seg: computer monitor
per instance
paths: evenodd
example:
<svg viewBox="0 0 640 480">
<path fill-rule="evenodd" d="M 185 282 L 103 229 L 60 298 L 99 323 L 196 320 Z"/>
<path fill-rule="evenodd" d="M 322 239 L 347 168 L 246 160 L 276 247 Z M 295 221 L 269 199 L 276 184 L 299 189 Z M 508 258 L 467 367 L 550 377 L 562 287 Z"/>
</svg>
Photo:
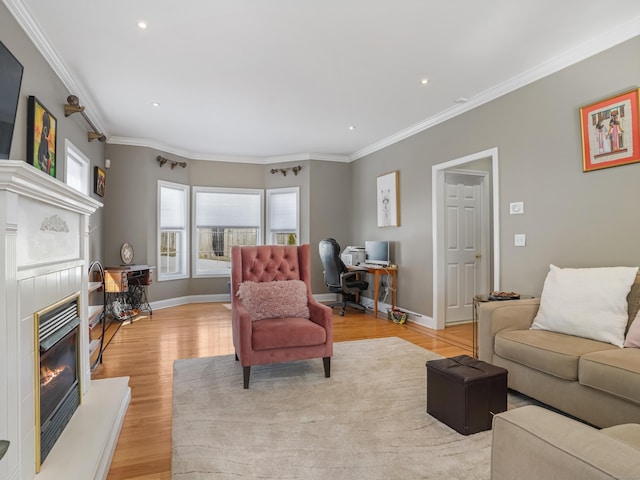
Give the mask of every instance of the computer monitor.
<svg viewBox="0 0 640 480">
<path fill-rule="evenodd" d="M 389 241 L 365 241 L 365 262 L 368 263 L 382 265 L 387 266 L 390 264 L 389 253 Z"/>
</svg>

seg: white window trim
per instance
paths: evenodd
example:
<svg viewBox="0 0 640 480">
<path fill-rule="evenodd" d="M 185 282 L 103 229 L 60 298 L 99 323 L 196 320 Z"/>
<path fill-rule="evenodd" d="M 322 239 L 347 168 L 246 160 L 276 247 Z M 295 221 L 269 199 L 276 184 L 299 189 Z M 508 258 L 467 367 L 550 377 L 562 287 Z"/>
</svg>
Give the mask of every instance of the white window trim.
<svg viewBox="0 0 640 480">
<path fill-rule="evenodd" d="M 83 182 L 83 187 L 80 192 L 90 196 L 91 190 L 91 171 L 90 167 L 91 163 L 90 159 L 81 151 L 68 139 L 65 138 L 65 182 L 68 186 L 68 175 L 69 157 L 72 156 L 81 166 Z"/>
<path fill-rule="evenodd" d="M 297 210 L 296 221 L 296 227 L 295 232 L 298 246 L 301 244 L 300 239 L 300 187 L 287 187 L 281 188 L 267 189 L 266 194 L 267 199 L 266 214 L 265 241 L 270 241 L 272 232 L 271 227 L 271 211 L 269 206 L 270 200 L 272 194 L 295 193 L 296 195 Z"/>
<path fill-rule="evenodd" d="M 210 193 L 226 193 L 249 194 L 256 194 L 260 196 L 260 224 L 258 238 L 258 244 L 263 244 L 265 235 L 264 221 L 265 201 L 264 189 L 231 188 L 227 187 L 212 187 L 194 186 L 192 189 L 192 204 L 193 206 L 191 214 L 192 227 L 191 244 L 192 252 L 191 256 L 192 278 L 219 278 L 230 277 L 230 268 L 227 272 L 213 273 L 198 273 L 197 262 L 198 247 L 197 242 L 198 240 L 196 218 L 196 212 L 197 208 L 196 201 L 196 194 L 201 192 Z"/>
<path fill-rule="evenodd" d="M 157 249 L 158 281 L 166 281 L 182 279 L 187 279 L 190 277 L 189 246 L 191 245 L 190 240 L 190 229 L 189 220 L 190 198 L 189 191 L 191 186 L 162 180 L 158 180 L 157 195 Z M 162 232 L 160 219 L 161 213 L 161 191 L 162 187 L 172 188 L 183 191 L 185 200 L 184 204 L 185 206 L 184 216 L 185 220 L 185 249 L 183 261 L 184 271 L 176 274 L 172 274 L 162 273 L 160 268 L 161 262 L 161 236 Z"/>
</svg>

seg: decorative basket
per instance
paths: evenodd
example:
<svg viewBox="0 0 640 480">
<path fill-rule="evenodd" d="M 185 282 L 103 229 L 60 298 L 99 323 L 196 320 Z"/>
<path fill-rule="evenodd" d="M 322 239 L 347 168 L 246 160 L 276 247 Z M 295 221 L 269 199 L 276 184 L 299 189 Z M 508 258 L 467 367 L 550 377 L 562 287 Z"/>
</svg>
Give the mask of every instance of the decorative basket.
<svg viewBox="0 0 640 480">
<path fill-rule="evenodd" d="M 407 318 L 407 313 L 397 308 L 393 308 L 391 309 L 387 309 L 387 311 L 388 319 L 398 324 L 403 324 L 406 322 Z"/>
</svg>

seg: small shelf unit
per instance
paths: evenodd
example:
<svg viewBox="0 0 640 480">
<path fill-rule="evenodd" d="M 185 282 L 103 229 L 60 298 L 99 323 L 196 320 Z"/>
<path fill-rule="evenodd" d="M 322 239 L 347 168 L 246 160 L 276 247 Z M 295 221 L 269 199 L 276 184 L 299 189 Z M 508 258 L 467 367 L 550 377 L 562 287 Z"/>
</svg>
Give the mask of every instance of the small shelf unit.
<svg viewBox="0 0 640 480">
<path fill-rule="evenodd" d="M 89 346 L 90 367 L 93 371 L 98 364 L 102 363 L 102 356 L 105 325 L 106 299 L 105 280 L 104 269 L 99 262 L 95 261 L 90 264 L 88 272 L 88 319 L 89 335 L 90 339 Z"/>
<path fill-rule="evenodd" d="M 103 362 L 103 355 L 105 350 L 123 323 L 122 321 L 114 318 L 108 314 L 109 306 L 108 300 L 107 276 L 104 268 L 99 262 L 95 261 L 90 265 L 88 273 L 88 307 L 89 347 L 90 367 L 92 371 Z"/>
</svg>

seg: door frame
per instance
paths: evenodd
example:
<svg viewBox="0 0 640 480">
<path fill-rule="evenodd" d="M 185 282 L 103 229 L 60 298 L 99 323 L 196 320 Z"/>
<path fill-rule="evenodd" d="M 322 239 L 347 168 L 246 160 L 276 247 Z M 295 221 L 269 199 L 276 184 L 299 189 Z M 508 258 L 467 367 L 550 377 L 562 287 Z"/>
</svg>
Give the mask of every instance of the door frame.
<svg viewBox="0 0 640 480">
<path fill-rule="evenodd" d="M 446 316 L 445 289 L 446 276 L 443 249 L 445 245 L 445 231 L 444 227 L 445 205 L 444 199 L 445 181 L 445 171 L 454 167 L 462 168 L 464 164 L 487 158 L 491 159 L 491 170 L 489 177 L 491 182 L 492 212 L 492 226 L 490 235 L 492 246 L 493 274 L 493 284 L 489 287 L 494 290 L 499 290 L 500 276 L 499 182 L 498 159 L 498 149 L 496 147 L 438 164 L 432 166 L 432 218 L 433 240 L 433 318 L 436 329 L 444 329 Z"/>
</svg>

